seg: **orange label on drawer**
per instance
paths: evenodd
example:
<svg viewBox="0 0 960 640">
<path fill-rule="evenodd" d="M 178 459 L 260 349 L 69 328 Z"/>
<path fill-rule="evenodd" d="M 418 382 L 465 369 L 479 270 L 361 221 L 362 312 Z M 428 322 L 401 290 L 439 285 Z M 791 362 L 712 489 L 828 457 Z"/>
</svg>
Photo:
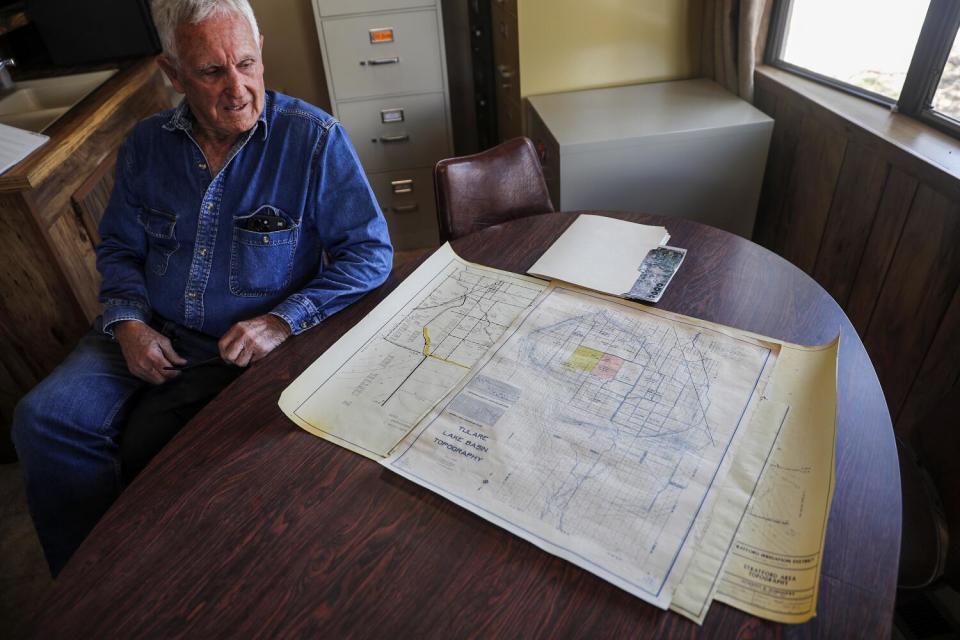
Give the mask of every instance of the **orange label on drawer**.
<svg viewBox="0 0 960 640">
<path fill-rule="evenodd" d="M 394 41 L 394 32 L 393 28 L 380 28 L 369 30 L 370 44 L 387 43 Z"/>
</svg>

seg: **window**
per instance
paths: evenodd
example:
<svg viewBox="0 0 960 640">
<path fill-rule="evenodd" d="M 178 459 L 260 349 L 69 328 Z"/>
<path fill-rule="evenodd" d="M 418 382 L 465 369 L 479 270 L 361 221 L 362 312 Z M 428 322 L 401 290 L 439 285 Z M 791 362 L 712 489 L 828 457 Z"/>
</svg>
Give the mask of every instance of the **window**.
<svg viewBox="0 0 960 640">
<path fill-rule="evenodd" d="M 902 113 L 918 118 L 960 137 L 960 3 L 956 0 L 778 0 L 767 51 L 768 63 L 897 109 Z"/>
</svg>

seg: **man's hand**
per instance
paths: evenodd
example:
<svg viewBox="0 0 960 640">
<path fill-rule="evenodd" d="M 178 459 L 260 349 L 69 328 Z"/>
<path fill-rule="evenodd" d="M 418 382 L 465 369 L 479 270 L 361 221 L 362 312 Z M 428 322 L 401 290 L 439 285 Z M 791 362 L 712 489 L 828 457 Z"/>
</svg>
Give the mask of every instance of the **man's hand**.
<svg viewBox="0 0 960 640">
<path fill-rule="evenodd" d="M 287 339 L 292 332 L 286 322 L 276 316 L 269 314 L 265 314 L 249 320 L 239 322 L 232 326 L 222 337 L 219 342 L 220 357 L 226 362 L 243 367 L 264 357 Z"/>
<path fill-rule="evenodd" d="M 178 376 L 180 371 L 165 370 L 166 367 L 186 364 L 186 360 L 175 351 L 169 339 L 142 322 L 131 320 L 117 323 L 114 327 L 114 336 L 120 345 L 129 370 L 135 376 L 152 384 L 158 385 Z"/>
</svg>

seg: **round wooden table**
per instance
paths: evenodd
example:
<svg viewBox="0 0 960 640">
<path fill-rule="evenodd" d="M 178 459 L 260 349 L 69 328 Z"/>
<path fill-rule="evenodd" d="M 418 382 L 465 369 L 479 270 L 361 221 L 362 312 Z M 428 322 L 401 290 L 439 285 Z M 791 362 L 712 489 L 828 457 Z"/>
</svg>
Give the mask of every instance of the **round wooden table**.
<svg viewBox="0 0 960 640">
<path fill-rule="evenodd" d="M 668 227 L 673 245 L 688 248 L 687 258 L 658 307 L 796 343 L 821 344 L 840 334 L 836 488 L 829 520 L 816 619 L 802 625 L 778 625 L 715 602 L 702 628 L 671 612 L 663 612 L 363 458 L 299 430 L 276 407 L 281 390 L 375 305 L 428 254 L 400 264 L 384 286 L 313 330 L 291 340 L 239 378 L 181 432 L 124 493 L 62 573 L 36 620 L 37 637 L 362 637 L 367 638 L 564 637 L 890 637 L 901 528 L 899 472 L 891 422 L 875 372 L 858 336 L 838 305 L 809 277 L 776 255 L 744 239 L 693 222 L 650 215 L 611 213 L 613 217 Z M 492 227 L 451 243 L 463 259 L 523 273 L 576 217 L 565 213 L 535 216 Z"/>
</svg>

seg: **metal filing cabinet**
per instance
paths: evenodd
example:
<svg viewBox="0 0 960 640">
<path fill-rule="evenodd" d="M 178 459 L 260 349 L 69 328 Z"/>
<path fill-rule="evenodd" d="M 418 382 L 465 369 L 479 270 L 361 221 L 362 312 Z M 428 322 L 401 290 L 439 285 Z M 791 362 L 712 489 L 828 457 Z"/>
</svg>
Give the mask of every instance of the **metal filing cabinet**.
<svg viewBox="0 0 960 640">
<path fill-rule="evenodd" d="M 312 0 L 333 114 L 341 121 L 352 140 L 389 225 L 394 247 L 401 250 L 436 245 L 439 241 L 432 175 L 436 161 L 453 155 L 451 123 L 440 2 L 428 0 Z"/>
<path fill-rule="evenodd" d="M 530 96 L 527 114 L 528 134 L 542 150 L 544 172 L 553 202 L 562 210 L 631 210 L 683 217 L 705 223 L 751 238 L 773 123 L 772 119 L 712 81 L 699 79 Z"/>
</svg>

